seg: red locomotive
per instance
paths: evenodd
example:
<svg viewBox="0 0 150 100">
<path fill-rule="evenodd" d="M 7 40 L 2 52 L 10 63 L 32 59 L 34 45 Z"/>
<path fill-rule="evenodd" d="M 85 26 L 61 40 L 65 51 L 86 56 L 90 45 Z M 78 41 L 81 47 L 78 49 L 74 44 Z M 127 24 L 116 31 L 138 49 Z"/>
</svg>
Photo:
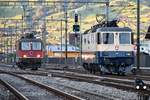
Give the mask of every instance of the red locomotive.
<svg viewBox="0 0 150 100">
<path fill-rule="evenodd" d="M 31 69 L 36 70 L 41 66 L 44 56 L 44 47 L 43 43 L 41 39 L 36 39 L 33 34 L 25 34 L 27 35 L 23 37 L 17 41 L 16 46 L 16 64 L 19 68 L 23 69 L 28 68 L 33 68 Z"/>
</svg>

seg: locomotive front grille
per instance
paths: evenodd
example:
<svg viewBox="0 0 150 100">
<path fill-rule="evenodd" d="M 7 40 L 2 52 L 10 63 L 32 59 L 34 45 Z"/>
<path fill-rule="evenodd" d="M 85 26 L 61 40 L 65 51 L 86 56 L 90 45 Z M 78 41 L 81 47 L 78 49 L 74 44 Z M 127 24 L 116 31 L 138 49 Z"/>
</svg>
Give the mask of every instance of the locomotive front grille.
<svg viewBox="0 0 150 100">
<path fill-rule="evenodd" d="M 104 58 L 102 62 L 104 66 L 105 65 L 117 66 L 128 65 L 132 65 L 134 61 L 134 58 Z"/>
<path fill-rule="evenodd" d="M 106 51 L 102 52 L 102 57 L 133 57 L 134 55 L 134 53 L 133 52 L 119 51 Z"/>
</svg>

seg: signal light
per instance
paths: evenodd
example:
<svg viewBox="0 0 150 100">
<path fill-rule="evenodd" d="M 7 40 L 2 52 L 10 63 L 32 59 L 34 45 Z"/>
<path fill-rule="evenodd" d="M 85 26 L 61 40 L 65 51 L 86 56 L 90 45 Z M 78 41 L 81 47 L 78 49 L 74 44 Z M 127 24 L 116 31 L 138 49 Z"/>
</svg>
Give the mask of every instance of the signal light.
<svg viewBox="0 0 150 100">
<path fill-rule="evenodd" d="M 137 84 L 136 89 L 140 89 L 140 85 L 139 87 Z"/>
<path fill-rule="evenodd" d="M 133 50 L 137 50 L 137 46 L 135 44 L 133 48 L 135 49 Z"/>
<path fill-rule="evenodd" d="M 144 86 L 143 85 L 143 89 L 146 89 L 148 87 Z"/>
<path fill-rule="evenodd" d="M 80 30 L 80 26 L 78 25 L 73 25 L 73 31 L 75 32 L 79 32 Z"/>
<path fill-rule="evenodd" d="M 138 79 L 136 77 L 135 81 L 136 89 L 146 89 L 147 87 L 143 81 L 144 80 Z"/>
<path fill-rule="evenodd" d="M 75 22 L 78 22 L 78 14 L 75 14 Z"/>
</svg>

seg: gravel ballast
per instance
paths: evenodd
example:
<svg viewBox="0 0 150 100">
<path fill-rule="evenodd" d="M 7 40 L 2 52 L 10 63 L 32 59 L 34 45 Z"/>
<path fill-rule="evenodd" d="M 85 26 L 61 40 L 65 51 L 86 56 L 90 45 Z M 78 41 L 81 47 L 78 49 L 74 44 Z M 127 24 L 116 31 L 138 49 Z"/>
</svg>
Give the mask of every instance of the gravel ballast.
<svg viewBox="0 0 150 100">
<path fill-rule="evenodd" d="M 77 89 L 83 91 L 87 92 L 87 91 L 92 93 L 100 95 L 106 97 L 112 98 L 116 100 L 116 99 L 119 100 L 138 100 L 139 96 L 138 94 L 133 92 L 127 91 L 125 91 L 118 89 L 110 87 L 103 86 L 90 83 L 84 82 L 71 81 L 67 79 L 62 78 L 50 77 L 51 76 L 46 77 L 42 76 L 28 75 L 22 75 L 25 77 L 30 78 L 42 83 L 49 85 L 55 86 L 56 88 L 60 88 L 60 85 L 69 87 Z"/>
</svg>

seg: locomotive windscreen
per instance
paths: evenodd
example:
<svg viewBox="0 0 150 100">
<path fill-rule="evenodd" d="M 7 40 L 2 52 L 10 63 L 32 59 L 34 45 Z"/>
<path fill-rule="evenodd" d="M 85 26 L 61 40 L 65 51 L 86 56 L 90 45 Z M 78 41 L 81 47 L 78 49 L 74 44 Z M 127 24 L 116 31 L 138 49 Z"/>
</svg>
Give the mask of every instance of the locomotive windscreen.
<svg viewBox="0 0 150 100">
<path fill-rule="evenodd" d="M 42 50 L 42 46 L 41 42 L 21 42 L 21 50 Z"/>
<path fill-rule="evenodd" d="M 41 42 L 32 42 L 32 50 L 41 50 L 42 46 L 41 47 Z"/>
<path fill-rule="evenodd" d="M 31 47 L 30 42 L 21 42 L 21 50 L 31 50 Z"/>
<path fill-rule="evenodd" d="M 120 44 L 130 44 L 131 43 L 130 34 L 128 33 L 120 33 L 119 36 L 119 40 Z"/>
<path fill-rule="evenodd" d="M 103 43 L 106 44 L 114 44 L 114 34 L 112 33 L 103 33 Z"/>
</svg>

